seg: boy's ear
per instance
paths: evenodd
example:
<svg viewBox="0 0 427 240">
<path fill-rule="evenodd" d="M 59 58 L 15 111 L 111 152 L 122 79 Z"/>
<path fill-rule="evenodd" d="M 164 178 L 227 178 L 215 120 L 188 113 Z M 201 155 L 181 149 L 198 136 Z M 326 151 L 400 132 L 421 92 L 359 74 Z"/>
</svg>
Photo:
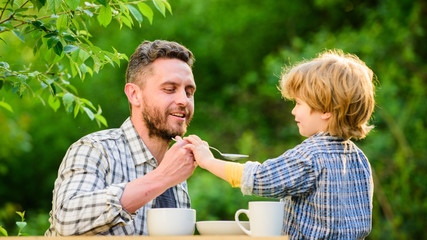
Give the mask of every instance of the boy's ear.
<svg viewBox="0 0 427 240">
<path fill-rule="evenodd" d="M 326 120 L 330 119 L 332 117 L 332 113 L 330 112 L 325 112 L 321 115 L 321 119 Z"/>
</svg>

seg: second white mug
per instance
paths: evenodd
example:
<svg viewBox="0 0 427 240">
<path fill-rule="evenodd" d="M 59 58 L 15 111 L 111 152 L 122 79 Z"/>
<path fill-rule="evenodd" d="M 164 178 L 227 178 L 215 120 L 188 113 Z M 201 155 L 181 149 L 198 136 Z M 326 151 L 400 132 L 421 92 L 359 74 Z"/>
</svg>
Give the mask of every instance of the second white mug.
<svg viewBox="0 0 427 240">
<path fill-rule="evenodd" d="M 283 223 L 284 209 L 284 202 L 262 201 L 253 201 L 249 203 L 249 209 L 239 209 L 235 214 L 235 220 L 238 224 L 241 229 L 247 234 L 251 236 L 281 236 L 282 234 Z M 247 215 L 249 219 L 250 230 L 246 229 L 239 221 L 239 216 L 242 212 Z"/>
</svg>

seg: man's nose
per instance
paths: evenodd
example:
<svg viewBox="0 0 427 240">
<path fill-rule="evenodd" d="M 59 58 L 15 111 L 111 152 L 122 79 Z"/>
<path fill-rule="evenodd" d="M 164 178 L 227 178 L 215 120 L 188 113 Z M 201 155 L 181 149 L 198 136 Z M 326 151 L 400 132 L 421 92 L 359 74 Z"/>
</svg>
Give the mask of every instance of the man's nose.
<svg viewBox="0 0 427 240">
<path fill-rule="evenodd" d="M 189 104 L 190 99 L 187 95 L 187 93 L 184 89 L 183 91 L 178 91 L 175 97 L 175 101 L 177 105 L 185 106 Z"/>
</svg>

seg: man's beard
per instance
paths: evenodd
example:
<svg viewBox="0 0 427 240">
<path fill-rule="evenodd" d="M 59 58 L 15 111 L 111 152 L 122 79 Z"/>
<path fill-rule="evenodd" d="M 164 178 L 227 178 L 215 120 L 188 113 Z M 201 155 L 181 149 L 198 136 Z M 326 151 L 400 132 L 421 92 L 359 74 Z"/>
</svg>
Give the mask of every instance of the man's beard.
<svg viewBox="0 0 427 240">
<path fill-rule="evenodd" d="M 179 108 L 178 110 L 186 112 L 186 121 L 180 125 L 185 125 L 185 128 L 174 129 L 168 125 L 167 121 L 170 111 L 168 110 L 163 114 L 157 109 L 152 107 L 148 107 L 144 101 L 144 108 L 141 113 L 145 123 L 148 129 L 150 137 L 155 137 L 170 141 L 174 136 L 182 136 L 185 134 L 186 130 L 189 125 L 192 118 L 192 113 L 184 108 Z"/>
</svg>

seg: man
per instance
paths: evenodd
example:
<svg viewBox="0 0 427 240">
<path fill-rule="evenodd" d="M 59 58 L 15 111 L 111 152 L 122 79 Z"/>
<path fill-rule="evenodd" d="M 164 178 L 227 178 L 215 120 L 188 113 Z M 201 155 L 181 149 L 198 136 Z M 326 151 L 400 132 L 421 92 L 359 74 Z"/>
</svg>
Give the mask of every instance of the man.
<svg viewBox="0 0 427 240">
<path fill-rule="evenodd" d="M 196 87 L 192 73 L 193 55 L 188 49 L 174 42 L 157 40 L 153 42 L 145 41 L 140 45 L 130 59 L 126 75 L 125 93 L 129 101 L 131 116 L 117 129 L 104 130 L 85 136 L 70 147 L 61 164 L 53 193 L 53 204 L 49 220 L 51 224 L 45 235 L 49 236 L 64 235 L 147 235 L 146 217 L 148 208 L 167 207 L 190 208 L 190 201 L 187 191 L 186 179 L 191 176 L 196 166 L 191 151 L 182 148 L 186 143 L 181 138 L 185 133 L 194 111 L 194 94 Z M 172 137 L 176 137 L 177 142 L 168 150 Z"/>
</svg>

